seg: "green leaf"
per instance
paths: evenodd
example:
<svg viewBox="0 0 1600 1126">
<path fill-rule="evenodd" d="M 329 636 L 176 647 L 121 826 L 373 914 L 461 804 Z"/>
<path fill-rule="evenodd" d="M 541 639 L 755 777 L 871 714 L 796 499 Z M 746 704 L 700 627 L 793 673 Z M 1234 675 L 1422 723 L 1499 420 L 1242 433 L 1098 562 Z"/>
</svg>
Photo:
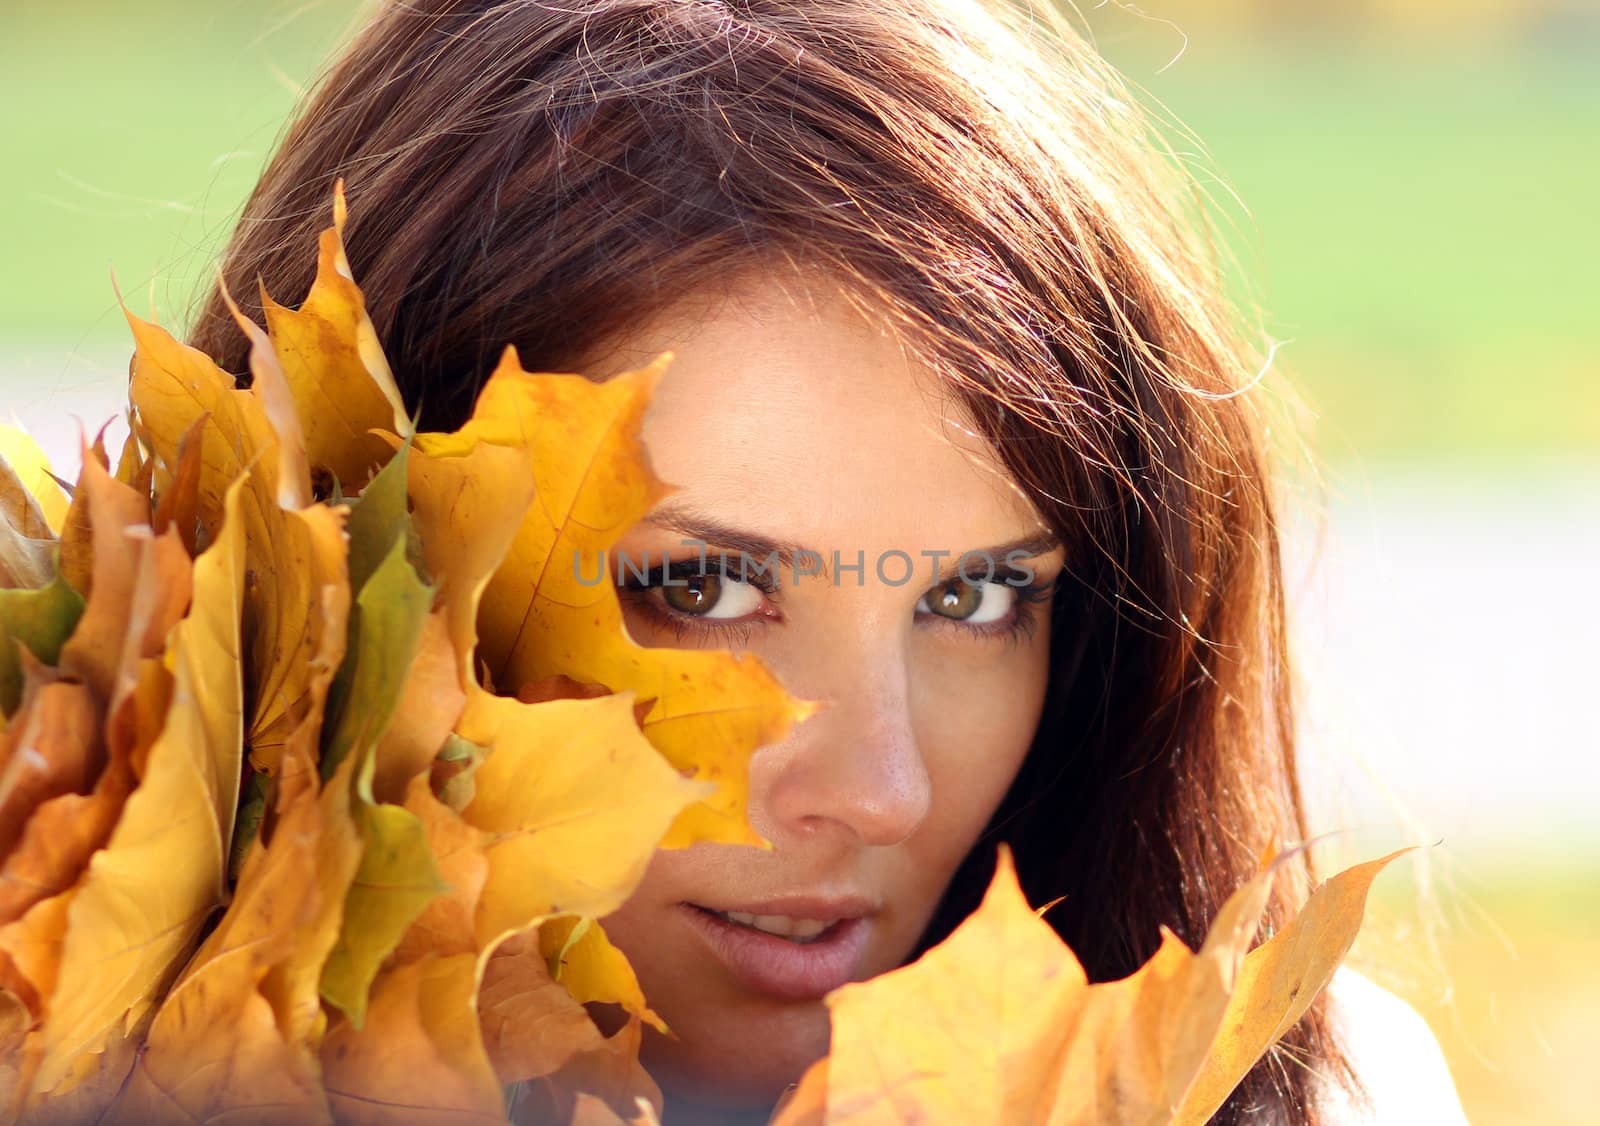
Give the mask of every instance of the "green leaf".
<svg viewBox="0 0 1600 1126">
<path fill-rule="evenodd" d="M 58 573 L 49 584 L 35 589 L 0 589 L 0 711 L 9 717 L 20 703 L 22 684 L 21 660 L 17 645 L 25 646 L 42 663 L 52 666 L 58 662 L 61 648 L 72 632 L 84 608 L 84 600 Z"/>
<path fill-rule="evenodd" d="M 363 841 L 362 861 L 347 896 L 340 936 L 323 969 L 320 984 L 321 997 L 344 1012 L 357 1030 L 363 1026 L 370 988 L 380 966 L 430 901 L 450 890 L 438 871 L 421 819 L 402 806 L 357 799 L 351 810 Z M 370 788 L 370 770 L 357 789 Z"/>
<path fill-rule="evenodd" d="M 394 715 L 432 603 L 433 588 L 421 581 L 407 557 L 407 539 L 403 526 L 394 532 L 389 549 L 361 586 L 352 615 L 352 643 L 335 689 L 342 687 L 342 700 L 329 704 L 333 727 L 322 757 L 322 772 L 327 779 L 347 756 L 356 755 L 351 812 L 363 841 L 362 860 L 347 896 L 339 938 L 322 971 L 319 988 L 324 999 L 344 1012 L 357 1029 L 364 1021 L 369 991 L 378 969 L 425 906 L 448 888 L 438 872 L 421 820 L 403 807 L 373 801 L 374 749 Z M 398 521 L 409 525 L 402 497 Z M 356 547 L 352 535 L 351 566 L 356 567 Z M 361 532 L 371 536 L 376 521 Z M 386 502 L 374 501 L 374 514 Z"/>
<path fill-rule="evenodd" d="M 408 559 L 404 534 L 394 536 L 386 556 L 361 588 L 350 616 L 351 643 L 339 674 L 330 689 L 320 769 L 324 780 L 330 778 L 342 759 L 351 752 L 370 753 L 389 724 L 420 641 L 423 625 L 432 604 L 433 588 L 421 581 Z M 355 547 L 352 539 L 351 560 L 354 567 Z"/>
<path fill-rule="evenodd" d="M 408 440 L 373 478 L 357 499 L 351 501 L 347 530 L 349 538 L 349 572 L 352 591 L 360 592 L 383 563 L 397 536 L 405 535 L 407 544 L 407 558 L 420 575 L 423 569 L 420 564 L 420 543 L 410 520 L 407 490 L 409 456 L 411 444 Z"/>
</svg>

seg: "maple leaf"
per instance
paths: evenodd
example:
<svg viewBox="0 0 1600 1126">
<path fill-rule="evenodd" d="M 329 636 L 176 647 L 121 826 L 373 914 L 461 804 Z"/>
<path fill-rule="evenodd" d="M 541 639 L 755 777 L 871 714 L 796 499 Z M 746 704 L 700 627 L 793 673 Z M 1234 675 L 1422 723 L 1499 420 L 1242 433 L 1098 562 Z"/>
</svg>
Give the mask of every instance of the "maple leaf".
<svg viewBox="0 0 1600 1126">
<path fill-rule="evenodd" d="M 95 1076 L 96 1058 L 121 1041 L 124 1029 L 136 1027 L 156 1002 L 174 964 L 190 949 L 208 915 L 224 899 L 224 867 L 237 791 L 242 701 L 240 677 L 239 616 L 244 561 L 241 483 L 228 490 L 225 519 L 218 538 L 194 564 L 192 611 L 171 631 L 165 660 L 173 685 L 164 725 L 148 753 L 138 787 L 130 794 L 106 848 L 95 853 L 83 878 L 70 894 L 54 983 L 42 1028 L 36 1033 L 38 1064 L 30 1085 L 35 1095 L 63 1094 Z"/>
<path fill-rule="evenodd" d="M 0 589 L 0 716 L 12 716 L 21 702 L 24 673 L 21 649 L 25 648 L 35 660 L 51 666 L 58 661 L 61 648 L 76 626 L 84 608 L 83 598 L 58 574 L 45 585 L 34 589 Z"/>
<path fill-rule="evenodd" d="M 255 706 L 246 726 L 254 768 L 274 773 L 283 743 L 309 709 L 309 671 L 327 625 L 322 616 L 321 587 L 344 582 L 344 555 L 337 513 L 323 505 L 285 509 L 280 501 L 304 496 L 309 488 L 292 447 L 297 440 L 290 427 L 287 460 L 274 423 L 289 426 L 281 412 L 270 418 L 254 391 L 241 389 L 204 354 L 176 341 L 164 330 L 125 311 L 136 345 L 129 390 L 139 432 L 147 438 L 156 458 L 172 467 L 182 464 L 180 448 L 192 427 L 199 426 L 198 520 L 207 538 L 215 536 L 224 495 L 236 479 L 246 481 L 240 504 L 246 568 L 252 579 L 246 594 L 244 634 L 250 641 L 248 662 Z M 281 375 L 273 363 L 257 362 L 256 376 L 269 400 Z M 251 352 L 263 350 L 259 335 Z"/>
<path fill-rule="evenodd" d="M 489 867 L 476 925 L 480 946 L 486 948 L 502 935 L 523 930 L 537 920 L 557 914 L 577 914 L 597 918 L 616 910 L 637 885 L 659 840 L 680 810 L 705 796 L 709 787 L 678 775 L 644 740 L 635 721 L 632 693 L 528 704 L 476 690 L 470 694 L 458 733 L 490 751 L 477 769 L 475 797 L 462 812 L 463 820 L 484 833 L 484 851 Z"/>
<path fill-rule="evenodd" d="M 756 748 L 782 738 L 791 724 L 813 713 L 815 705 L 791 699 L 758 660 L 725 652 L 640 647 L 627 635 L 614 583 L 582 580 L 605 570 L 602 555 L 669 490 L 651 471 L 637 436 L 645 407 L 670 355 L 647 368 L 596 383 L 580 376 L 524 372 L 513 349 L 508 349 L 475 403 L 473 418 L 453 436 L 419 435 L 418 448 L 431 456 L 463 452 L 477 442 L 532 450 L 535 495 L 503 563 L 486 585 L 479 614 L 480 652 L 493 683 L 513 692 L 526 682 L 560 674 L 654 701 L 642 727 L 646 736 L 674 767 L 714 783 L 717 789 L 681 813 L 662 845 L 675 848 L 700 840 L 767 845 L 747 824 L 748 758 Z"/>
<path fill-rule="evenodd" d="M 616 1003 L 664 1033 L 669 1031 L 662 1019 L 648 1007 L 636 976 L 622 952 L 612 944 L 597 920 L 579 916 L 564 916 L 545 922 L 540 929 L 541 952 L 552 967 L 552 974 L 579 1003 Z"/>
<path fill-rule="evenodd" d="M 391 371 L 365 309 L 362 293 L 355 283 L 343 247 L 346 208 L 342 181 L 335 187 L 334 226 L 321 232 L 316 277 L 304 302 L 294 312 L 278 304 L 263 292 L 262 302 L 273 349 L 285 375 L 287 390 L 304 431 L 305 451 L 315 476 L 324 471 L 333 475 L 347 493 L 359 490 L 367 481 L 372 469 L 387 462 L 389 446 L 374 430 L 404 431 L 407 416 Z"/>
<path fill-rule="evenodd" d="M 948 938 L 912 965 L 835 991 L 826 997 L 832 1028 L 829 1055 L 812 1068 L 772 1120 L 779 1125 L 884 1121 L 1201 1122 L 1216 1109 L 1265 1050 L 1295 1021 L 1326 982 L 1354 939 L 1370 880 L 1399 852 L 1335 876 L 1314 893 L 1284 942 L 1245 953 L 1270 890 L 1271 866 L 1229 896 L 1199 952 L 1192 952 L 1166 927 L 1157 953 L 1128 979 L 1090 985 L 1079 962 L 1023 898 L 1008 851 L 1003 849 L 983 905 Z"/>
<path fill-rule="evenodd" d="M 284 1036 L 278 1013 L 261 988 L 269 972 L 291 956 L 304 928 L 316 922 L 321 904 L 316 889 L 308 896 L 302 877 L 315 866 L 322 828 L 315 769 L 303 745 L 290 742 L 278 780 L 278 820 L 270 843 L 249 853 L 229 909 L 161 1003 L 130 1078 L 115 1105 L 115 1114 L 132 1121 L 195 1120 L 252 1115 L 282 1122 L 330 1122 L 315 1051 Z"/>
<path fill-rule="evenodd" d="M 503 1094 L 483 1044 L 473 1003 L 477 990 L 477 958 L 474 954 L 430 955 L 384 972 L 374 984 L 367 1023 L 360 1029 L 345 1021 L 331 1028 L 322 1048 L 323 1080 L 339 1123 L 504 1123 Z"/>
<path fill-rule="evenodd" d="M 1346 869 L 1322 883 L 1295 918 L 1247 955 L 1240 970 L 1219 1033 L 1175 1117 L 1178 1123 L 1202 1123 L 1207 1121 L 1258 1058 L 1299 1020 L 1328 982 L 1352 946 L 1362 921 L 1368 892 L 1374 879 L 1390 862 L 1411 849 L 1405 848 Z"/>
<path fill-rule="evenodd" d="M 279 1122 L 326 1122 L 332 1120 L 321 1085 L 319 1047 L 325 1022 L 317 990 L 321 969 L 339 933 L 345 896 L 360 859 L 361 843 L 349 814 L 350 769 L 336 773 L 327 790 L 319 793 L 315 755 L 327 690 L 343 656 L 344 633 L 333 627 L 324 634 L 310 683 L 312 708 L 284 746 L 269 837 L 253 837 L 226 913 L 162 1001 L 132 1075 L 115 1103 L 115 1115 L 141 1121 L 253 1117 Z M 348 592 L 339 586 L 323 588 L 325 620 L 337 627 L 347 612 Z"/>
<path fill-rule="evenodd" d="M 0 424 L 0 521 L 10 522 L 20 534 L 33 538 L 54 538 L 61 532 L 68 506 L 68 498 L 54 477 L 47 456 L 31 435 L 17 426 Z"/>
<path fill-rule="evenodd" d="M 86 451 L 77 489 L 89 521 L 89 539 L 92 554 L 91 579 L 84 609 L 59 657 L 63 668 L 83 679 L 101 701 L 108 701 L 114 693 L 123 661 L 139 575 L 137 568 L 128 566 L 130 531 L 143 528 L 150 519 L 149 499 L 111 477 L 98 458 Z M 189 559 L 181 551 L 177 566 L 185 572 L 189 569 Z M 187 594 L 188 575 L 179 580 Z M 170 572 L 170 562 L 165 560 L 163 569 Z"/>
</svg>

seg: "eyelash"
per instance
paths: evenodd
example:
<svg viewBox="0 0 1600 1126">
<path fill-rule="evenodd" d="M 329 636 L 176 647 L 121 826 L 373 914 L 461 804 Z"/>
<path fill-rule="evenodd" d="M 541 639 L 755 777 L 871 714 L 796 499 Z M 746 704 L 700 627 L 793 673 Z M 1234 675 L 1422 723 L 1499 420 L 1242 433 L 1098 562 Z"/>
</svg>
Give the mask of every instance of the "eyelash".
<svg viewBox="0 0 1600 1126">
<path fill-rule="evenodd" d="M 663 606 L 650 593 L 663 587 L 658 566 L 649 579 L 630 578 L 617 588 L 623 597 L 646 610 L 658 624 L 672 631 L 675 641 L 710 637 L 734 646 L 748 644 L 755 623 L 747 619 L 727 621 L 684 614 Z M 945 626 L 957 628 L 983 640 L 1001 640 L 1010 645 L 1019 644 L 1032 636 L 1041 617 L 1037 607 L 1049 600 L 1060 582 L 1061 574 L 1048 581 L 1040 581 L 1036 574 L 1028 582 L 1008 583 L 1017 595 L 1009 619 L 999 623 L 973 624 L 932 614 L 926 615 Z M 717 573 L 716 566 L 697 557 L 665 563 L 665 575 L 675 581 Z M 770 598 L 780 584 L 764 572 L 741 579 Z M 995 573 L 998 580 L 1023 579 L 1025 572 L 1001 569 Z"/>
</svg>

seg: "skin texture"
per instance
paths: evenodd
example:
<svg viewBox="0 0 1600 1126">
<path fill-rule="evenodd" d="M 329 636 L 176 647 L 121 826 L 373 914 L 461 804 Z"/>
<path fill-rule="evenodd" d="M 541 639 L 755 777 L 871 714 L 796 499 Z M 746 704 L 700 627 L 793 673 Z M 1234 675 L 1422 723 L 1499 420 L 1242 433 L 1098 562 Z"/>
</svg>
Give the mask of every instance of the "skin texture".
<svg viewBox="0 0 1600 1126">
<path fill-rule="evenodd" d="M 934 582 L 934 561 L 920 553 L 946 550 L 938 581 L 950 583 L 959 553 L 1049 535 L 1037 514 L 1003 473 L 993 452 L 962 420 L 959 404 L 889 330 L 851 305 L 824 278 L 768 275 L 670 308 L 583 365 L 594 376 L 638 367 L 667 349 L 676 355 L 645 419 L 644 438 L 657 474 L 680 488 L 617 545 L 633 559 L 696 559 L 680 527 L 687 514 L 821 552 L 830 573 L 798 580 L 787 567 L 771 595 L 736 582 L 708 595 L 726 630 L 676 614 L 661 589 L 624 594 L 628 629 L 642 645 L 741 649 L 757 654 L 793 694 L 827 706 L 751 761 L 750 819 L 774 850 L 711 845 L 658 853 L 637 893 L 603 925 L 634 964 L 650 1002 L 678 1037 L 648 1036 L 643 1059 L 667 1095 L 667 1122 L 729 1120 L 755 1110 L 758 1121 L 807 1064 L 826 1052 L 829 1026 L 822 1001 L 785 1001 L 748 989 L 730 974 L 691 925 L 685 902 L 731 906 L 784 895 L 861 896 L 872 904 L 862 979 L 901 965 L 909 955 L 950 879 L 1014 779 L 1034 737 L 1047 686 L 1050 584 L 1064 563 L 1059 545 L 1023 560 L 1046 596 L 1027 603 L 997 580 L 973 592 L 958 612 L 992 620 L 974 627 L 918 606 Z M 917 571 L 903 586 L 879 579 L 873 561 L 894 548 L 910 554 Z M 866 551 L 865 576 L 831 569 L 835 548 L 847 563 Z M 1013 635 L 1005 627 L 1018 614 L 1033 627 Z M 904 575 L 903 562 L 884 564 L 889 581 Z"/>
</svg>

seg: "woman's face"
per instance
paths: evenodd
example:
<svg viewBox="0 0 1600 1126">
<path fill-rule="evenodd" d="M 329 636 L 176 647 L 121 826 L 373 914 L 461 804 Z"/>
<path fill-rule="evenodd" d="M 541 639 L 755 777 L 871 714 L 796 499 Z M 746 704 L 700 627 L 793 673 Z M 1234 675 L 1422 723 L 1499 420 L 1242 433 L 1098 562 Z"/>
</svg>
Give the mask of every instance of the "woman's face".
<svg viewBox="0 0 1600 1126">
<path fill-rule="evenodd" d="M 757 654 L 794 696 L 825 702 L 821 711 L 751 759 L 749 818 L 773 850 L 707 844 L 657 854 L 636 894 L 603 925 L 632 961 L 650 1003 L 677 1035 L 646 1039 L 644 1061 L 673 1101 L 769 1105 L 829 1043 L 825 991 L 900 966 L 916 944 L 950 879 L 1013 781 L 1034 736 L 1046 689 L 1051 582 L 1062 568 L 1062 551 L 930 371 L 823 282 L 787 283 L 754 280 L 729 301 L 695 303 L 659 316 L 584 368 L 599 375 L 641 366 L 664 350 L 676 354 L 646 416 L 643 435 L 657 475 L 679 488 L 616 545 L 635 564 L 648 557 L 653 587 L 622 591 L 628 631 L 643 645 L 734 649 Z M 687 538 L 705 539 L 713 573 L 719 548 L 748 550 L 748 582 L 738 581 L 739 554 L 726 555 L 729 578 L 689 578 L 682 588 L 661 587 L 662 558 L 698 567 L 699 553 Z M 744 541 L 817 552 L 823 572 L 795 579 L 796 566 L 757 574 L 768 552 Z"/>
</svg>

